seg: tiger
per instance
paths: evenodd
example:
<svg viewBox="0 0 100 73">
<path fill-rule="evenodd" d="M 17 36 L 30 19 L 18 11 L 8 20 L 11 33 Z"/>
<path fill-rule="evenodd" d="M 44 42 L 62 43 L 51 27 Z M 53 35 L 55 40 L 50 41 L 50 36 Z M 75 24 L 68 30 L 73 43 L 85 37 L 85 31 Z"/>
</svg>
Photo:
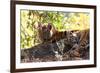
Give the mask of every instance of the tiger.
<svg viewBox="0 0 100 73">
<path fill-rule="evenodd" d="M 87 30 L 81 30 L 77 32 L 75 32 L 78 37 L 76 38 L 78 38 L 78 42 L 73 45 L 70 51 L 71 53 L 70 52 L 71 55 L 79 57 L 83 59 L 89 59 L 89 45 L 90 47 L 89 38 L 90 38 L 89 35 L 90 37 L 89 33 L 89 29 L 85 29 Z M 72 40 L 73 40 L 73 39 L 72 38 Z"/>
<path fill-rule="evenodd" d="M 89 44 L 89 29 L 85 30 L 84 30 L 80 32 L 80 38 L 79 42 L 80 46 L 86 46 L 84 45 Z"/>
<path fill-rule="evenodd" d="M 58 47 L 58 51 L 61 51 L 59 52 L 62 56 L 65 52 L 67 52 L 72 49 L 75 50 L 79 51 L 77 52 L 81 54 L 82 50 L 89 50 L 89 29 L 81 30 L 73 30 L 59 31 L 51 24 L 47 24 L 49 25 L 39 25 L 38 30 L 39 35 L 38 33 L 40 40 L 44 43 L 51 42 L 52 43 L 56 43 L 56 44 Z M 76 55 L 79 56 L 79 54 Z"/>
</svg>

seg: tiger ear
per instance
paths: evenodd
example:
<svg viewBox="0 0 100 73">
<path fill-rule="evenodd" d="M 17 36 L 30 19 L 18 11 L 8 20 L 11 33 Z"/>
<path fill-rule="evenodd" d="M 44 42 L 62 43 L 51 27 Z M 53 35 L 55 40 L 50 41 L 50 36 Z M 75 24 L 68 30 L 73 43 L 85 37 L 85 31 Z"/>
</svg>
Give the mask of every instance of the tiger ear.
<svg viewBox="0 0 100 73">
<path fill-rule="evenodd" d="M 38 22 L 38 27 L 41 27 L 42 26 L 41 22 Z"/>
<path fill-rule="evenodd" d="M 37 29 L 41 29 L 42 27 L 42 26 L 41 22 L 37 22 L 36 24 L 35 22 L 34 28 Z"/>
<path fill-rule="evenodd" d="M 50 31 L 52 28 L 52 24 L 50 23 L 48 23 L 47 27 Z"/>
</svg>

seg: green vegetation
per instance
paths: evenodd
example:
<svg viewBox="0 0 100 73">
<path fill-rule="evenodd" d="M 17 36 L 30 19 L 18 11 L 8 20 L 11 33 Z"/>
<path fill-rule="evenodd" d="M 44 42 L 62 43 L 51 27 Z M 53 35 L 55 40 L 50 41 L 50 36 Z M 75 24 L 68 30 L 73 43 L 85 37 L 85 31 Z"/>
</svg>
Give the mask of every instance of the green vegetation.
<svg viewBox="0 0 100 73">
<path fill-rule="evenodd" d="M 20 27 L 21 31 L 20 30 L 21 34 L 21 37 L 20 35 L 21 39 L 21 49 L 23 49 L 31 47 L 40 43 L 40 41 L 38 39 L 38 32 L 36 27 L 34 26 L 37 26 L 38 23 L 40 23 L 44 25 L 47 25 L 48 23 L 52 23 L 53 26 L 59 31 L 75 30 L 80 30 L 89 29 L 90 24 L 89 20 L 90 20 L 89 14 L 87 13 L 80 13 L 76 12 L 78 13 L 66 12 L 50 11 L 44 11 L 28 10 L 21 10 L 20 14 L 21 13 L 20 19 L 21 17 L 21 29 Z"/>
</svg>

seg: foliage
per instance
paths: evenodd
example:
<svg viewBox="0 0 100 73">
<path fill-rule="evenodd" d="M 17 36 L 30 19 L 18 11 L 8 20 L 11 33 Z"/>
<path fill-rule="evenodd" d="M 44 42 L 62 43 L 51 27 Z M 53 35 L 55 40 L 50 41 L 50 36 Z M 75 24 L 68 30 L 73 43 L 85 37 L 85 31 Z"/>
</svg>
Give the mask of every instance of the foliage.
<svg viewBox="0 0 100 73">
<path fill-rule="evenodd" d="M 31 47 L 40 43 L 38 36 L 37 38 L 38 33 L 37 28 L 34 26 L 37 26 L 38 23 L 40 23 L 44 25 L 47 25 L 48 23 L 52 23 L 53 26 L 59 31 L 75 30 L 80 30 L 89 29 L 90 23 L 90 18 L 88 13 L 72 12 L 65 12 L 51 11 L 47 11 L 31 10 L 21 10 L 21 17 L 20 15 L 21 19 L 21 25 L 20 30 L 21 28 L 21 35 L 20 33 L 21 39 L 21 49 L 23 49 Z"/>
</svg>

